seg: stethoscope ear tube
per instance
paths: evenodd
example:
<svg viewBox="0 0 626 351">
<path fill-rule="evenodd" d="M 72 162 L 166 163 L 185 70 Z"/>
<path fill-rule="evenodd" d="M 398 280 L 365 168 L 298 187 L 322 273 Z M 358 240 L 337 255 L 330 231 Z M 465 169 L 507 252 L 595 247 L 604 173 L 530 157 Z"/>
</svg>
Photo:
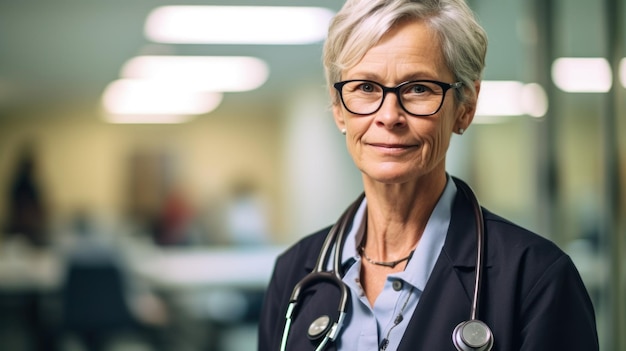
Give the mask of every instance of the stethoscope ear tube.
<svg viewBox="0 0 626 351">
<path fill-rule="evenodd" d="M 457 178 L 454 178 L 455 182 L 461 189 L 466 196 L 472 203 L 474 211 L 476 225 L 477 249 L 477 255 L 476 260 L 474 292 L 471 309 L 470 320 L 458 324 L 454 330 L 452 335 L 453 343 L 458 351 L 490 351 L 493 346 L 494 338 L 491 330 L 485 323 L 477 319 L 480 295 L 480 289 L 482 281 L 484 246 L 485 229 L 484 228 L 484 220 L 480 204 L 472 189 L 464 182 Z"/>
<path fill-rule="evenodd" d="M 310 286 L 321 281 L 326 281 L 336 286 L 340 291 L 341 296 L 338 306 L 338 314 L 337 321 L 327 328 L 324 329 L 325 332 L 315 336 L 315 338 L 320 337 L 323 333 L 323 339 L 315 350 L 323 350 L 328 342 L 334 341 L 339 334 L 344 322 L 349 295 L 349 290 L 342 280 L 339 269 L 339 262 L 336 257 L 334 264 L 334 270 L 329 272 L 324 270 L 330 256 L 329 253 L 332 247 L 335 246 L 335 251 L 340 251 L 343 242 L 343 238 L 350 220 L 355 214 L 364 197 L 363 193 L 358 199 L 351 204 L 342 215 L 339 220 L 330 230 L 322 246 L 314 270 L 297 283 L 292 292 L 286 314 L 286 320 L 281 342 L 281 346 L 280 350 L 286 350 L 286 346 L 291 327 L 292 318 L 300 299 L 300 294 Z"/>
<path fill-rule="evenodd" d="M 293 303 L 294 309 L 299 300 L 300 293 L 308 287 L 321 281 L 327 281 L 337 286 L 341 294 L 340 302 L 338 306 L 338 312 L 345 312 L 349 294 L 347 286 L 332 272 L 312 272 L 303 278 L 295 287 L 290 298 L 290 308 Z M 288 315 L 290 312 L 288 307 L 288 309 Z"/>
</svg>

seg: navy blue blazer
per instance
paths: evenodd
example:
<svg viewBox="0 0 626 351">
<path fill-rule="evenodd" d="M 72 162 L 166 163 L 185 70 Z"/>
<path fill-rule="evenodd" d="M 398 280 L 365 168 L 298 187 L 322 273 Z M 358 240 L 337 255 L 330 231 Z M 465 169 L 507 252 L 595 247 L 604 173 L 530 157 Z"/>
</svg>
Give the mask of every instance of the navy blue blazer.
<svg viewBox="0 0 626 351">
<path fill-rule="evenodd" d="M 485 262 L 478 318 L 491 327 L 495 340 L 493 350 L 508 351 L 520 350 L 529 351 L 592 351 L 599 350 L 594 311 L 590 298 L 577 270 L 570 258 L 553 243 L 483 209 L 485 221 Z M 470 201 L 459 190 L 454 201 L 450 225 L 444 246 L 399 346 L 398 351 L 420 350 L 455 351 L 452 341 L 452 333 L 456 325 L 469 319 L 474 287 L 476 250 L 475 219 Z M 279 351 L 288 303 L 294 285 L 313 269 L 324 239 L 330 228 L 326 228 L 301 240 L 278 257 L 266 295 L 259 326 L 258 351 Z M 294 317 L 286 349 L 295 351 L 314 350 L 316 343 L 308 339 L 307 330 L 310 324 L 321 315 L 337 316 L 338 288 L 326 283 L 319 283 L 300 293 L 302 299 Z M 345 323 L 359 323 L 348 319 Z M 327 350 L 336 350 L 333 344 Z"/>
</svg>

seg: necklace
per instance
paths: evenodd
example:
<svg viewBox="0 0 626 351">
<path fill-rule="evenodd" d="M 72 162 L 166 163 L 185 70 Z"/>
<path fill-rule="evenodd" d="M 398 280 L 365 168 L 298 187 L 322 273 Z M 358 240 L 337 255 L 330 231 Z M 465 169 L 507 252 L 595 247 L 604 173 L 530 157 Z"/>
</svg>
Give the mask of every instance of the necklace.
<svg viewBox="0 0 626 351">
<path fill-rule="evenodd" d="M 366 255 L 364 249 L 365 248 L 361 245 L 358 249 L 359 254 L 368 262 L 375 265 L 383 266 L 393 268 L 398 264 L 411 258 L 414 252 L 414 250 L 409 253 L 409 255 L 403 258 L 393 261 L 377 261 L 373 260 Z"/>
</svg>

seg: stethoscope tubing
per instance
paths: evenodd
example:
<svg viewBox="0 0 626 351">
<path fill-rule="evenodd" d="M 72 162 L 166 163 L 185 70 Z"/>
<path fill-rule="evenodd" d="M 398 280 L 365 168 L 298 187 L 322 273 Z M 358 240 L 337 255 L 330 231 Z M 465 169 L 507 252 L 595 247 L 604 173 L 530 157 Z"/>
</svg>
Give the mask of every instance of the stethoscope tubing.
<svg viewBox="0 0 626 351">
<path fill-rule="evenodd" d="M 474 320 L 477 319 L 479 306 L 478 306 L 480 298 L 480 288 L 482 284 L 484 245 L 484 221 L 481 207 L 475 194 L 468 184 L 456 179 L 457 186 L 460 185 L 461 190 L 472 203 L 473 208 L 476 221 L 477 252 L 476 263 L 476 269 L 474 287 L 474 291 L 470 316 L 470 320 Z"/>
<path fill-rule="evenodd" d="M 338 317 L 336 322 L 331 326 L 318 346 L 315 351 L 322 351 L 328 343 L 334 341 L 338 335 L 344 321 L 349 294 L 348 287 L 343 283 L 340 269 L 341 255 L 349 222 L 353 219 L 365 195 L 361 194 L 344 212 L 336 223 L 330 230 L 323 244 L 314 269 L 296 284 L 291 294 L 286 314 L 286 321 L 282 336 L 280 350 L 285 351 L 288 337 L 290 332 L 292 319 L 298 305 L 301 292 L 310 286 L 321 281 L 328 281 L 339 288 L 341 296 L 338 308 Z M 493 343 L 493 337 L 487 325 L 477 319 L 480 299 L 480 289 L 482 282 L 484 246 L 484 220 L 480 204 L 471 187 L 458 178 L 452 177 L 457 185 L 472 204 L 476 225 L 477 251 L 474 287 L 470 317 L 470 321 L 459 324 L 453 333 L 453 341 L 458 350 L 490 350 Z M 458 331 L 464 324 L 475 322 L 485 327 L 490 339 L 489 344 L 476 348 L 465 344 Z M 325 271 L 330 257 L 329 253 L 332 248 L 334 252 L 333 271 Z"/>
<path fill-rule="evenodd" d="M 344 242 L 343 238 L 345 235 L 349 223 L 356 213 L 360 204 L 365 196 L 362 193 L 344 212 L 336 224 L 332 227 L 323 244 L 314 269 L 301 280 L 295 286 L 290 297 L 288 308 L 286 314 L 286 321 L 281 341 L 281 351 L 286 350 L 286 345 L 291 327 L 292 318 L 299 301 L 300 292 L 304 290 L 312 284 L 322 281 L 329 281 L 338 287 L 341 295 L 338 307 L 338 317 L 336 322 L 332 326 L 318 346 L 316 350 L 323 350 L 326 344 L 335 340 L 343 324 L 346 314 L 349 292 L 348 287 L 343 283 L 340 270 L 340 253 Z M 325 271 L 324 267 L 328 264 L 329 252 L 335 246 L 335 259 L 333 263 L 334 268 L 333 271 Z"/>
</svg>

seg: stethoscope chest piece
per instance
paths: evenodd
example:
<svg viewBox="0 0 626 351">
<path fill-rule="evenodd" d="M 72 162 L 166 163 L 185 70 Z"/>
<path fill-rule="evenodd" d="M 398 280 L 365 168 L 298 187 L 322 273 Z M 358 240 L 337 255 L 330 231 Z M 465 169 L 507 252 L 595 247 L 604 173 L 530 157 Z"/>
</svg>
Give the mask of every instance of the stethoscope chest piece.
<svg viewBox="0 0 626 351">
<path fill-rule="evenodd" d="M 460 323 L 455 329 L 453 333 L 453 341 L 458 351 L 489 351 L 493 346 L 493 336 L 491 330 L 486 324 L 479 320 L 472 320 Z"/>
<path fill-rule="evenodd" d="M 319 338 L 324 335 L 329 330 L 331 323 L 330 317 L 326 315 L 322 315 L 313 321 L 310 325 L 307 334 L 310 340 L 315 340 Z"/>
</svg>

